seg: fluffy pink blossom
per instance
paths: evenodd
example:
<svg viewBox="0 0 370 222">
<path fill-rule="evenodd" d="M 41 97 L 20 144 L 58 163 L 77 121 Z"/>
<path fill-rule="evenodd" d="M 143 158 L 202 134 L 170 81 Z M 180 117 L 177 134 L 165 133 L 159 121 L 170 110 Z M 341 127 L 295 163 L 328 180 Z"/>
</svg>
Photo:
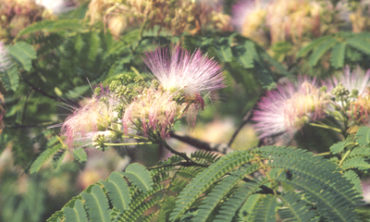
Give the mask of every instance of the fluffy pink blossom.
<svg viewBox="0 0 370 222">
<path fill-rule="evenodd" d="M 147 53 L 145 62 L 154 75 L 155 75 L 160 82 L 163 88 L 170 91 L 184 90 L 185 93 L 192 95 L 199 95 L 200 93 L 213 91 L 220 88 L 224 87 L 223 81 L 223 77 L 221 69 L 217 62 L 202 55 L 199 49 L 192 54 L 185 50 L 179 47 L 175 47 L 171 54 L 171 56 L 168 49 L 158 49 L 153 52 Z"/>
<path fill-rule="evenodd" d="M 95 135 L 99 134 L 100 130 L 105 130 L 113 116 L 114 113 L 112 109 L 115 100 L 111 98 L 104 100 L 94 97 L 86 100 L 84 105 L 80 108 L 75 110 L 73 114 L 68 117 L 62 125 L 62 133 L 66 138 L 66 142 L 69 147 L 73 147 L 74 142 L 88 142 L 92 143 Z"/>
<path fill-rule="evenodd" d="M 359 67 L 351 71 L 348 65 L 344 70 L 344 74 L 339 77 L 334 77 L 327 81 L 328 89 L 330 91 L 340 84 L 351 93 L 355 90 L 358 92 L 358 95 L 349 97 L 347 101 L 335 101 L 336 105 L 346 108 L 346 111 L 348 118 L 358 124 L 364 124 L 369 125 L 370 123 L 369 112 L 370 114 L 370 68 L 366 73 Z M 336 95 L 331 95 L 334 97 Z"/>
<path fill-rule="evenodd" d="M 0 41 L 0 72 L 3 72 L 7 70 L 8 68 L 9 70 L 10 64 L 10 60 L 7 49 L 6 48 L 6 47 L 3 42 Z"/>
<path fill-rule="evenodd" d="M 154 132 L 155 131 L 159 132 L 162 137 L 166 137 L 171 126 L 175 120 L 181 117 L 183 113 L 186 108 L 186 104 L 180 105 L 173 99 L 173 95 L 169 92 L 155 89 L 151 88 L 148 88 L 131 103 L 128 106 L 125 110 L 122 121 L 123 125 L 124 131 L 127 134 L 130 128 L 141 132 L 145 135 L 143 136 L 148 136 L 148 131 Z"/>
<path fill-rule="evenodd" d="M 342 84 L 344 88 L 345 88 L 351 92 L 354 90 L 357 90 L 360 96 L 366 94 L 369 89 L 370 85 L 370 68 L 366 73 L 359 67 L 357 67 L 351 72 L 349 65 L 344 68 L 344 74 L 339 77 L 334 77 L 329 80 L 326 84 L 328 85 L 328 89 L 330 90 L 336 87 L 337 85 Z"/>
<path fill-rule="evenodd" d="M 306 123 L 310 121 L 314 121 L 324 117 L 324 109 L 327 102 L 324 95 L 316 85 L 315 80 L 311 81 L 306 78 L 301 78 L 296 84 L 289 82 L 278 86 L 276 90 L 267 92 L 266 96 L 261 99 L 256 110 L 254 112 L 253 120 L 256 122 L 255 127 L 261 138 L 263 137 L 286 133 L 292 135 L 302 127 Z"/>
</svg>

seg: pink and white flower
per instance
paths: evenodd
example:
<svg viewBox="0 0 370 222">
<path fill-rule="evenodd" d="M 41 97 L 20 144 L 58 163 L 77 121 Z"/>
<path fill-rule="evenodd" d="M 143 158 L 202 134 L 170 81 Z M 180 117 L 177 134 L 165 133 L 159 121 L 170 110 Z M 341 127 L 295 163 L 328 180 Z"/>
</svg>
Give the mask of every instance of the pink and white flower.
<svg viewBox="0 0 370 222">
<path fill-rule="evenodd" d="M 278 86 L 277 89 L 267 92 L 266 96 L 261 99 L 256 110 L 255 109 L 253 119 L 256 123 L 254 126 L 261 138 L 280 134 L 287 133 L 290 135 L 294 135 L 296 131 L 302 128 L 304 124 L 325 117 L 324 109 L 327 103 L 327 100 L 324 95 L 317 86 L 315 80 L 312 81 L 307 78 L 301 78 L 296 84 L 289 82 Z"/>
<path fill-rule="evenodd" d="M 69 147 L 73 147 L 74 143 L 77 142 L 83 143 L 88 145 L 92 143 L 96 135 L 105 131 L 114 116 L 114 112 L 113 109 L 115 101 L 112 97 L 104 100 L 94 97 L 86 100 L 84 105 L 80 108 L 75 110 L 73 114 L 68 117 L 62 125 L 62 133 L 66 138 L 66 142 Z"/>
<path fill-rule="evenodd" d="M 168 49 L 158 49 L 153 52 L 147 53 L 145 62 L 149 68 L 159 81 L 164 89 L 170 91 L 178 91 L 182 90 L 189 95 L 198 95 L 202 93 L 214 91 L 215 90 L 224 87 L 222 72 L 220 67 L 217 62 L 202 55 L 199 49 L 192 54 L 185 50 L 179 47 L 175 47 L 171 54 L 168 51 Z"/>
<path fill-rule="evenodd" d="M 122 120 L 124 131 L 126 135 L 129 131 L 129 129 L 134 130 L 138 132 L 142 132 L 147 137 L 150 130 L 152 132 L 157 131 L 163 138 L 167 136 L 170 128 L 175 121 L 177 119 L 181 118 L 186 108 L 186 104 L 179 104 L 173 99 L 173 94 L 167 91 L 158 90 L 153 88 L 147 88 L 132 102 L 128 106 L 125 110 Z"/>
<path fill-rule="evenodd" d="M 369 125 L 370 123 L 369 112 L 370 114 L 370 69 L 365 73 L 360 67 L 356 67 L 356 69 L 351 72 L 349 66 L 346 66 L 344 70 L 344 74 L 339 77 L 334 77 L 330 79 L 327 83 L 329 91 L 331 91 L 337 86 L 341 84 L 345 89 L 349 91 L 351 96 L 346 99 L 346 101 L 335 101 L 335 105 L 338 105 L 346 109 L 347 116 L 353 121 L 357 124 L 365 124 Z M 351 95 L 353 91 L 357 91 L 357 94 Z M 336 95 L 331 95 L 334 97 Z"/>
<path fill-rule="evenodd" d="M 356 67 L 356 69 L 351 72 L 350 68 L 351 67 L 347 66 L 344 69 L 344 74 L 339 77 L 334 77 L 327 82 L 328 88 L 330 90 L 336 87 L 337 85 L 342 84 L 344 88 L 345 88 L 350 92 L 354 91 L 352 90 L 357 90 L 359 96 L 366 94 L 369 89 L 370 85 L 370 69 L 365 73 L 360 67 Z"/>
</svg>

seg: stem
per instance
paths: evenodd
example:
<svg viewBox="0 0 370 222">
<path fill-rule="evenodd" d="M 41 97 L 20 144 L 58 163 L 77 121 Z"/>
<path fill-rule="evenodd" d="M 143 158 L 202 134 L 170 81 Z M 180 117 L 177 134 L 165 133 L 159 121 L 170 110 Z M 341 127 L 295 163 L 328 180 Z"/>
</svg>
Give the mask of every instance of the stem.
<svg viewBox="0 0 370 222">
<path fill-rule="evenodd" d="M 74 106 L 79 106 L 79 104 L 71 100 L 62 98 L 57 96 L 51 95 L 41 89 L 41 88 L 34 85 L 32 83 L 22 76 L 21 76 L 22 78 L 29 87 L 35 91 L 46 97 L 59 102 L 64 102 L 68 104 L 72 104 Z"/>
<path fill-rule="evenodd" d="M 132 142 L 130 143 L 104 143 L 105 146 L 128 146 L 137 145 L 152 144 L 152 142 Z"/>
<path fill-rule="evenodd" d="M 123 138 L 138 139 L 148 140 L 148 138 L 142 136 L 136 135 L 126 135 L 119 130 L 111 128 L 110 126 L 108 129 L 109 130 L 110 130 L 121 135 Z"/>
<path fill-rule="evenodd" d="M 235 140 L 237 136 L 250 119 L 251 119 L 252 115 L 252 110 L 254 109 L 249 110 L 245 115 L 244 115 L 242 123 L 240 125 L 235 131 L 229 141 L 227 145 L 228 145 L 230 148 L 232 144 Z"/>
<path fill-rule="evenodd" d="M 25 125 L 27 124 L 21 124 L 7 125 L 6 128 L 16 129 L 21 128 L 35 128 L 50 127 L 56 124 L 57 124 L 59 123 L 51 122 L 44 122 L 46 123 L 34 124 Z"/>
<path fill-rule="evenodd" d="M 338 165 L 341 167 L 341 165 L 342 165 L 344 161 L 350 153 L 351 151 L 352 150 L 348 150 L 344 155 L 340 161 Z"/>
<path fill-rule="evenodd" d="M 318 156 L 326 156 L 331 154 L 331 152 L 325 152 L 316 154 L 314 155 Z"/>
<path fill-rule="evenodd" d="M 166 167 L 173 167 L 180 166 L 189 167 L 194 166 L 207 167 L 209 166 L 193 162 L 180 162 L 178 163 L 172 164 L 168 164 L 157 166 L 151 167 L 149 168 L 150 170 L 163 168 Z"/>
<path fill-rule="evenodd" d="M 208 165 L 198 163 L 194 161 L 185 154 L 186 153 L 179 152 L 175 150 L 165 142 L 162 142 L 161 144 L 172 153 L 176 155 L 180 156 L 185 160 L 186 160 L 187 163 L 191 163 L 191 164 L 204 167 L 208 167 Z"/>
<path fill-rule="evenodd" d="M 318 127 L 320 128 L 329 129 L 339 133 L 341 133 L 343 132 L 339 129 L 338 128 L 329 126 L 325 124 L 313 123 L 308 123 L 312 126 Z"/>
<path fill-rule="evenodd" d="M 179 152 L 174 149 L 165 142 L 161 143 L 163 144 L 166 149 L 167 149 L 172 153 L 182 157 L 188 162 L 193 162 L 185 153 Z"/>
<path fill-rule="evenodd" d="M 178 140 L 182 142 L 190 145 L 198 149 L 201 149 L 209 151 L 217 152 L 225 154 L 231 151 L 230 147 L 225 144 L 214 144 L 214 145 L 189 136 L 182 136 L 178 135 L 173 132 L 170 132 L 170 136 L 173 138 Z"/>
</svg>

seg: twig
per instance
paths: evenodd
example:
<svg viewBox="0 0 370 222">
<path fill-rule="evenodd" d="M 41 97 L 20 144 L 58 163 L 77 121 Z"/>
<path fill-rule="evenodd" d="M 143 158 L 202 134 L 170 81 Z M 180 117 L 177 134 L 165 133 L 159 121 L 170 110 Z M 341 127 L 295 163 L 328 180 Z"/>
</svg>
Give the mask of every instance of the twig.
<svg viewBox="0 0 370 222">
<path fill-rule="evenodd" d="M 66 99 L 62 98 L 57 96 L 51 95 L 41 89 L 41 88 L 34 85 L 26 79 L 24 77 L 23 79 L 27 85 L 28 85 L 35 91 L 41 94 L 46 97 L 47 97 L 56 101 L 63 102 L 71 104 L 75 106 L 79 106 L 78 105 L 76 102 Z"/>
<path fill-rule="evenodd" d="M 6 128 L 18 129 L 19 128 L 39 128 L 52 126 L 58 123 L 51 123 L 45 122 L 47 123 L 33 124 L 25 125 L 21 124 L 7 125 L 6 124 Z"/>
<path fill-rule="evenodd" d="M 173 132 L 170 132 L 170 136 L 173 138 L 190 145 L 196 148 L 205 150 L 217 152 L 225 154 L 232 151 L 231 150 L 230 147 L 225 144 L 211 144 L 207 142 L 188 136 L 182 136 L 178 135 Z"/>
<path fill-rule="evenodd" d="M 240 125 L 235 131 L 229 141 L 227 145 L 228 145 L 230 148 L 232 144 L 235 140 L 237 136 L 245 125 L 249 122 L 252 116 L 252 112 L 253 108 L 251 109 L 244 115 L 242 123 Z"/>
<path fill-rule="evenodd" d="M 194 161 L 185 154 L 186 153 L 179 152 L 174 149 L 165 142 L 162 142 L 162 145 L 172 153 L 182 157 L 182 158 L 187 161 L 185 162 L 191 163 L 195 165 L 202 166 L 206 166 L 206 165 L 198 163 Z"/>
<path fill-rule="evenodd" d="M 192 162 L 192 161 L 185 153 L 179 152 L 174 149 L 165 142 L 161 143 L 163 144 L 166 149 L 167 149 L 172 153 L 182 157 L 184 159 L 188 162 Z"/>
<path fill-rule="evenodd" d="M 177 162 L 179 163 L 171 164 L 166 164 L 158 166 L 151 167 L 148 169 L 151 169 L 149 170 L 162 168 L 169 167 L 183 166 L 186 167 L 197 166 L 204 167 L 208 167 L 208 165 L 196 163 L 194 162 Z"/>
</svg>

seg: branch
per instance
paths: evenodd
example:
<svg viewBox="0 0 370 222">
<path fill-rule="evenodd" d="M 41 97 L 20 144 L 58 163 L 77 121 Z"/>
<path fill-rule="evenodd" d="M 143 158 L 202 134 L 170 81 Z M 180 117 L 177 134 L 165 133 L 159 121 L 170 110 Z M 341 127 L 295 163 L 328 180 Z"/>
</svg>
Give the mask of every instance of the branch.
<svg viewBox="0 0 370 222">
<path fill-rule="evenodd" d="M 44 96 L 59 102 L 64 102 L 68 104 L 71 104 L 75 106 L 79 106 L 78 105 L 76 102 L 66 99 L 62 98 L 57 96 L 51 95 L 41 89 L 41 88 L 34 85 L 25 78 L 23 78 L 23 79 L 27 85 L 28 85 L 35 91 L 43 95 Z"/>
<path fill-rule="evenodd" d="M 225 154 L 231 152 L 231 151 L 230 147 L 225 144 L 211 144 L 207 142 L 188 136 L 182 136 L 178 135 L 173 132 L 170 132 L 170 136 L 173 138 L 178 140 L 182 142 L 190 145 L 196 148 L 205 150 L 210 151 L 217 152 Z"/>
<path fill-rule="evenodd" d="M 163 144 L 166 149 L 167 149 L 172 153 L 182 157 L 184 159 L 188 162 L 192 162 L 192 161 L 185 153 L 179 152 L 174 149 L 165 142 L 161 143 Z"/>
<path fill-rule="evenodd" d="M 229 141 L 227 145 L 228 145 L 230 148 L 232 144 L 235 140 L 237 136 L 242 129 L 250 120 L 252 116 L 252 112 L 254 109 L 254 107 L 251 109 L 244 115 L 242 123 L 240 125 L 235 131 Z"/>
<path fill-rule="evenodd" d="M 188 167 L 197 166 L 204 167 L 208 167 L 208 165 L 205 165 L 193 162 L 177 162 L 179 163 L 170 164 L 166 164 L 158 166 L 150 167 L 149 168 L 150 170 L 154 169 L 158 169 L 168 167 L 172 167 L 181 166 Z"/>
<path fill-rule="evenodd" d="M 185 154 L 186 153 L 179 152 L 174 149 L 165 142 L 162 142 L 162 145 L 172 153 L 176 155 L 181 156 L 185 161 L 186 159 L 186 162 L 199 166 L 207 167 L 207 165 L 201 164 L 194 161 Z"/>
<path fill-rule="evenodd" d="M 55 123 L 45 122 L 47 123 L 33 124 L 26 125 L 20 124 L 6 125 L 6 128 L 16 129 L 21 128 L 37 128 L 50 127 L 59 123 Z"/>
</svg>

